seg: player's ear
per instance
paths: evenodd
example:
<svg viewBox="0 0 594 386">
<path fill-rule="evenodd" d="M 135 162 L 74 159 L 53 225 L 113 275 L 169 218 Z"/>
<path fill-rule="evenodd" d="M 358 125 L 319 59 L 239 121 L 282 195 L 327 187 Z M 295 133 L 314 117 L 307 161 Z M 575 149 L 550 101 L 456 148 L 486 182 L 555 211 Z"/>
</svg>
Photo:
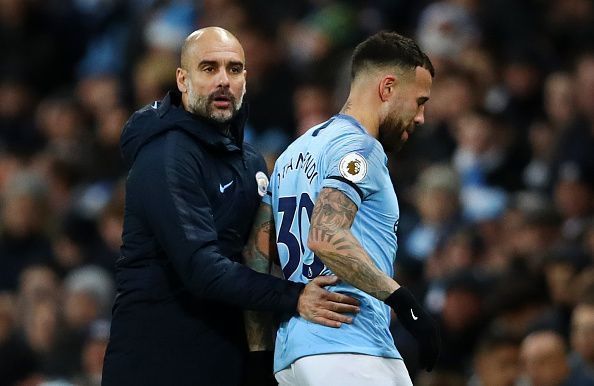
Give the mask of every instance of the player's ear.
<svg viewBox="0 0 594 386">
<path fill-rule="evenodd" d="M 187 92 L 186 80 L 187 76 L 187 72 L 186 70 L 181 68 L 177 68 L 176 73 L 176 79 L 178 90 L 183 93 Z"/>
<path fill-rule="evenodd" d="M 393 94 L 394 96 L 396 86 L 398 82 L 398 78 L 394 75 L 385 75 L 380 81 L 378 88 L 379 96 L 382 102 L 385 102 L 390 99 Z"/>
</svg>

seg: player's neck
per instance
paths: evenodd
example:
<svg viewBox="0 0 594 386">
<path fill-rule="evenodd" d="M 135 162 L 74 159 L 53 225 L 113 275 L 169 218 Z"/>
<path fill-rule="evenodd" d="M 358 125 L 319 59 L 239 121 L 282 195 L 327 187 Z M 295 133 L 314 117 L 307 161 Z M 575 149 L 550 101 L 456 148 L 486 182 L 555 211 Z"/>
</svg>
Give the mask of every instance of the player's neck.
<svg viewBox="0 0 594 386">
<path fill-rule="evenodd" d="M 379 120 L 370 104 L 363 100 L 364 99 L 351 93 L 345 104 L 339 113 L 348 115 L 352 117 L 360 123 L 365 128 L 369 135 L 377 138 L 379 130 Z"/>
</svg>

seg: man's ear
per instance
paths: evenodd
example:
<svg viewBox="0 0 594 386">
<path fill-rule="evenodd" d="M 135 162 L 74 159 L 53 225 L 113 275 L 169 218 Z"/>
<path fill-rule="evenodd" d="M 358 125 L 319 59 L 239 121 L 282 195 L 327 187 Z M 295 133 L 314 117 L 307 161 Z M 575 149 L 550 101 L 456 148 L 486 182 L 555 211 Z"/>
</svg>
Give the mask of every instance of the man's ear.
<svg viewBox="0 0 594 386">
<path fill-rule="evenodd" d="M 186 81 L 186 77 L 187 73 L 186 70 L 185 70 L 181 68 L 177 68 L 176 73 L 176 79 L 178 90 L 183 93 L 187 92 Z"/>
<path fill-rule="evenodd" d="M 398 82 L 398 78 L 394 75 L 385 75 L 381 80 L 378 86 L 379 96 L 382 102 L 384 102 L 390 99 L 393 94 L 394 96 L 395 89 Z"/>
</svg>

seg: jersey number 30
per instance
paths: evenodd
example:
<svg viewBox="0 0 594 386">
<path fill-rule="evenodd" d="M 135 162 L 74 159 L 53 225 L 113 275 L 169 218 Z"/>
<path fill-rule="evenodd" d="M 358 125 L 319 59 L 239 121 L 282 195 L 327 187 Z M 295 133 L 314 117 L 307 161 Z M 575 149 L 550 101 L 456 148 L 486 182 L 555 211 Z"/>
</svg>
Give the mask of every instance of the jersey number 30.
<svg viewBox="0 0 594 386">
<path fill-rule="evenodd" d="M 289 256 L 288 261 L 283 268 L 284 277 L 287 279 L 298 269 L 301 262 L 301 258 L 305 251 L 304 245 L 307 241 L 307 230 L 302 225 L 302 210 L 306 211 L 308 221 L 310 221 L 312 215 L 314 204 L 308 193 L 302 193 L 298 201 L 296 196 L 283 197 L 279 198 L 279 202 L 278 211 L 283 213 L 282 221 L 277 239 L 277 243 L 281 243 L 287 246 Z M 306 278 L 311 279 L 316 278 L 325 268 L 319 257 L 315 256 L 311 264 L 302 263 L 302 273 Z M 296 214 L 297 212 L 298 236 L 291 232 L 291 228 Z M 305 236 L 302 231 L 306 232 Z"/>
</svg>

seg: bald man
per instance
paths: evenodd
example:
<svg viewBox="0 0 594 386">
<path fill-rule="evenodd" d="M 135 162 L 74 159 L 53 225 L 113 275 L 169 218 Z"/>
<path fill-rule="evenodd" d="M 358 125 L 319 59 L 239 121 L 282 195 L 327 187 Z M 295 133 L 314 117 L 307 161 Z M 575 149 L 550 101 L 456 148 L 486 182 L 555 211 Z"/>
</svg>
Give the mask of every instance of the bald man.
<svg viewBox="0 0 594 386">
<path fill-rule="evenodd" d="M 252 270 L 241 264 L 241 251 L 247 240 L 253 216 L 267 188 L 268 181 L 264 160 L 252 147 L 242 141 L 246 110 L 242 103 L 246 86 L 245 53 L 236 37 L 221 28 L 205 28 L 190 34 L 183 45 L 180 66 L 176 72 L 177 90 L 172 91 L 161 101 L 157 101 L 134 113 L 125 126 L 121 138 L 122 154 L 129 170 L 126 185 L 126 202 L 121 256 L 116 263 L 117 294 L 114 305 L 110 340 L 105 359 L 102 384 L 106 386 L 121 385 L 176 385 L 244 385 L 247 346 L 242 314 L 243 309 L 278 312 L 290 316 L 297 313 L 305 319 L 333 327 L 352 321 L 345 313 L 357 312 L 356 300 L 343 295 L 330 293 L 320 287 L 337 282 L 335 278 L 324 278 L 306 285 L 283 280 Z"/>
</svg>

